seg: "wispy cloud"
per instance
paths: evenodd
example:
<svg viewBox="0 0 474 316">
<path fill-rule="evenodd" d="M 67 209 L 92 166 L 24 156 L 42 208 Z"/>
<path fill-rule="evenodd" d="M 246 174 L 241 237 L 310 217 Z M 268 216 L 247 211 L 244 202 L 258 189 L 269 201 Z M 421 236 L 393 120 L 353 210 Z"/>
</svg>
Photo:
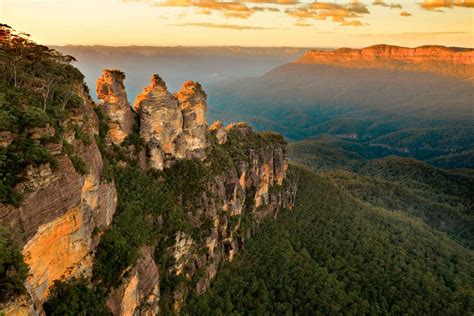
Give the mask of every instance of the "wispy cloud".
<svg viewBox="0 0 474 316">
<path fill-rule="evenodd" d="M 353 21 L 342 22 L 340 25 L 341 26 L 346 26 L 361 27 L 365 25 L 365 24 L 359 21 L 355 20 Z"/>
<path fill-rule="evenodd" d="M 442 11 L 438 9 L 445 8 L 461 7 L 468 8 L 474 8 L 474 0 L 425 0 L 420 3 L 420 4 L 423 9 L 436 11 L 441 12 L 443 12 Z"/>
<path fill-rule="evenodd" d="M 301 6 L 284 11 L 290 16 L 296 18 L 301 21 L 308 19 L 321 20 L 325 20 L 330 19 L 334 22 L 339 22 L 345 26 L 363 26 L 364 24 L 357 20 L 346 21 L 349 19 L 361 18 L 362 16 L 370 13 L 366 5 L 357 1 L 345 4 L 340 4 L 329 2 L 319 2 L 318 1 Z"/>
<path fill-rule="evenodd" d="M 241 2 L 252 3 L 270 4 L 287 5 L 293 5 L 298 4 L 301 2 L 298 0 L 246 0 Z"/>
<path fill-rule="evenodd" d="M 258 11 L 261 12 L 265 11 L 272 12 L 280 12 L 280 9 L 275 7 L 266 7 L 257 6 L 250 8 L 254 11 Z"/>
<path fill-rule="evenodd" d="M 413 16 L 412 15 L 412 14 L 408 12 L 404 11 L 403 10 L 400 14 L 400 16 L 407 17 Z"/>
<path fill-rule="evenodd" d="M 392 9 L 402 9 L 402 5 L 398 3 L 387 3 L 382 0 L 376 0 L 371 4 L 375 6 L 379 6 L 386 7 Z"/>
<path fill-rule="evenodd" d="M 189 26 L 201 27 L 210 28 L 222 29 L 241 30 L 257 30 L 276 29 L 280 29 L 278 28 L 267 27 L 253 26 L 246 25 L 228 24 L 206 23 L 185 23 L 181 24 L 171 24 L 170 26 L 186 27 Z"/>
</svg>

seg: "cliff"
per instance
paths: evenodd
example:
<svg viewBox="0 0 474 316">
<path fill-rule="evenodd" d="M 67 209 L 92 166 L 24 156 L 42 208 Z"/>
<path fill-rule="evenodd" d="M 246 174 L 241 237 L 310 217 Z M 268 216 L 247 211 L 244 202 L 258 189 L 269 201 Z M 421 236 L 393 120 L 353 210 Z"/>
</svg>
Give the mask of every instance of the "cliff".
<svg viewBox="0 0 474 316">
<path fill-rule="evenodd" d="M 1 185 L 0 224 L 11 232 L 11 243 L 17 246 L 30 272 L 24 284 L 0 299 L 0 310 L 9 315 L 78 313 L 95 314 L 108 310 L 115 315 L 149 315 L 179 310 L 190 294 L 200 294 L 207 290 L 221 262 L 232 260 L 263 220 L 293 206 L 296 192 L 295 182 L 287 177 L 287 144 L 280 135 L 269 133 L 257 134 L 244 122 L 225 127 L 218 121 L 208 128 L 205 116 L 207 107 L 205 91 L 198 83 L 189 81 L 173 96 L 158 75 L 153 75 L 150 85 L 137 98 L 132 109 L 128 102 L 124 82 L 125 75 L 117 70 L 104 70 L 102 77 L 97 80 L 97 91 L 102 103 L 94 104 L 79 72 L 70 65 L 70 57 L 48 53 L 38 57 L 42 67 L 62 67 L 58 73 L 51 68 L 56 96 L 45 96 L 27 81 L 18 83 L 6 78 L 8 92 L 29 96 L 30 103 L 24 101 L 20 110 L 9 104 L 15 118 L 0 126 L 2 161 L 0 173 L 8 179 Z M 19 266 L 6 266 L 7 271 L 19 271 Z M 10 44 L 3 38 L 2 49 L 7 49 Z M 37 82 L 48 82 L 38 73 Z M 26 121 L 26 113 L 35 119 Z"/>
<path fill-rule="evenodd" d="M 474 76 L 474 49 L 462 48 L 455 48 L 440 46 L 422 46 L 415 48 L 410 48 L 387 45 L 376 45 L 361 49 L 342 48 L 330 51 L 312 50 L 306 52 L 304 56 L 297 60 L 295 63 L 306 64 L 321 64 L 332 65 L 351 68 L 374 68 L 407 71 L 421 71 L 473 80 Z"/>
</svg>

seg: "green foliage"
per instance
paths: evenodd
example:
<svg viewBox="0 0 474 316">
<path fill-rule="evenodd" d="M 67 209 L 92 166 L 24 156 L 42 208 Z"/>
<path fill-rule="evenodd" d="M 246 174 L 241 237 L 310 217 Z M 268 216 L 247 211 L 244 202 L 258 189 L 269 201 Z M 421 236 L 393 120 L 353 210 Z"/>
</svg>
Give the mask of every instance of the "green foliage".
<svg viewBox="0 0 474 316">
<path fill-rule="evenodd" d="M 107 231 L 101 239 L 96 255 L 94 263 L 94 276 L 100 278 L 105 287 L 114 286 L 118 285 L 120 282 L 120 278 L 124 270 L 135 262 L 138 256 L 138 251 L 136 246 L 125 238 L 117 229 L 112 229 Z"/>
<path fill-rule="evenodd" d="M 43 306 L 47 315 L 68 315 L 72 316 L 75 315 L 94 316 L 111 315 L 111 313 L 105 305 L 106 297 L 106 292 L 99 287 L 92 287 L 86 279 L 81 278 L 79 279 L 72 279 L 66 282 L 56 281 L 54 284 L 48 299 Z"/>
<path fill-rule="evenodd" d="M 44 163 L 48 163 L 54 168 L 56 163 L 47 150 L 45 145 L 49 142 L 57 142 L 62 131 L 61 122 L 72 111 L 83 103 L 82 99 L 74 92 L 74 87 L 83 85 L 83 76 L 77 69 L 70 65 L 74 58 L 62 54 L 45 46 L 38 45 L 29 39 L 27 35 L 17 32 L 5 24 L 0 24 L 0 132 L 9 132 L 15 140 L 5 148 L 0 148 L 0 202 L 18 205 L 22 197 L 14 189 L 15 185 L 22 181 L 22 176 L 26 168 L 31 165 L 37 166 Z M 32 128 L 54 127 L 56 134 L 55 138 L 44 137 L 40 139 L 31 139 Z M 87 144 L 86 135 L 79 132 L 77 136 Z M 76 163 L 77 169 L 84 172 L 84 164 Z"/>
<path fill-rule="evenodd" d="M 20 135 L 7 147 L 0 147 L 0 202 L 18 205 L 21 200 L 21 196 L 13 190 L 16 184 L 20 182 L 22 179 L 21 175 L 28 166 L 38 166 L 42 164 L 49 163 L 53 169 L 57 166 L 57 162 L 43 145 L 32 139 L 24 135 Z"/>
<path fill-rule="evenodd" d="M 26 293 L 26 290 L 24 286 L 28 273 L 28 269 L 25 263 L 24 263 L 22 254 L 19 248 L 11 241 L 11 236 L 3 226 L 0 226 L 0 303 L 3 303 L 16 296 Z"/>
<path fill-rule="evenodd" d="M 74 124 L 73 129 L 75 133 L 75 138 L 79 139 L 80 140 L 86 145 L 90 145 L 91 143 L 91 141 L 88 135 L 81 130 L 79 126 L 75 125 Z"/>
<path fill-rule="evenodd" d="M 472 265 L 474 254 L 426 225 L 403 214 L 372 207 L 355 200 L 320 177 L 305 169 L 298 168 L 300 178 L 297 205 L 293 210 L 281 213 L 277 219 L 269 221 L 256 236 L 249 240 L 243 252 L 231 263 L 225 265 L 219 272 L 210 290 L 201 296 L 190 298 L 184 311 L 193 315 L 253 315 L 260 314 L 283 315 L 368 314 L 408 314 L 412 315 L 429 314 L 471 314 L 474 310 L 474 269 Z"/>
<path fill-rule="evenodd" d="M 438 230 L 444 232 L 467 247 L 473 249 L 474 233 L 474 215 L 472 211 L 474 204 L 473 198 L 474 194 L 474 177 L 467 172 L 459 173 L 439 169 L 412 159 L 391 157 L 383 159 L 371 160 L 356 172 L 350 172 L 339 170 L 326 171 L 324 175 L 331 181 L 355 197 L 376 206 L 395 211 L 401 211 L 415 217 L 421 218 L 425 223 Z"/>
<path fill-rule="evenodd" d="M 77 172 L 82 175 L 84 175 L 88 173 L 88 167 L 86 163 L 86 162 L 83 161 L 82 158 L 77 155 L 71 155 L 69 157 L 76 171 Z"/>
</svg>

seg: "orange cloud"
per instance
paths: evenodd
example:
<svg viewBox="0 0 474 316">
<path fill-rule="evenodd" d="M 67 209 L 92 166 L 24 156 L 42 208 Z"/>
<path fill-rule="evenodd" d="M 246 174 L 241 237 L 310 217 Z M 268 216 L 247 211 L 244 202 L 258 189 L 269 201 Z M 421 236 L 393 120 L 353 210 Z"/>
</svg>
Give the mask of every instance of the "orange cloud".
<svg viewBox="0 0 474 316">
<path fill-rule="evenodd" d="M 299 22 L 294 23 L 295 26 L 302 27 L 308 27 L 312 26 L 312 24 L 299 21 Z"/>
<path fill-rule="evenodd" d="M 353 21 L 345 22 L 343 22 L 339 25 L 342 26 L 349 26 L 360 27 L 366 25 L 361 22 L 356 20 Z"/>
<path fill-rule="evenodd" d="M 400 16 L 407 17 L 412 16 L 412 14 L 408 12 L 404 11 L 400 13 Z"/>
<path fill-rule="evenodd" d="M 284 5 L 293 5 L 298 4 L 301 2 L 297 0 L 246 0 L 241 2 L 252 3 L 260 3 Z"/>
<path fill-rule="evenodd" d="M 365 14 L 369 14 L 370 13 L 365 4 L 356 1 L 346 4 L 341 4 L 326 2 L 319 2 L 317 1 L 312 3 L 284 11 L 290 16 L 301 20 L 308 19 L 323 20 L 332 19 L 333 22 L 350 23 L 347 25 L 358 26 L 363 26 L 364 24 L 358 21 L 347 22 L 346 19 L 358 18 Z"/>
<path fill-rule="evenodd" d="M 261 12 L 265 11 L 274 12 L 280 12 L 280 9 L 279 8 L 271 7 L 264 7 L 256 6 L 251 8 L 253 11 L 257 11 Z"/>
<path fill-rule="evenodd" d="M 385 2 L 382 0 L 376 0 L 371 4 L 377 6 L 381 6 L 386 7 L 392 9 L 402 9 L 402 5 L 398 3 L 393 3 L 389 4 Z"/>
<path fill-rule="evenodd" d="M 167 0 L 164 2 L 154 3 L 153 6 L 178 7 L 194 7 L 198 8 L 197 13 L 204 14 L 209 14 L 213 11 L 217 11 L 222 13 L 225 17 L 240 18 L 247 18 L 254 13 L 249 7 L 242 3 L 237 1 L 225 2 L 214 0 Z"/>
<path fill-rule="evenodd" d="M 421 8 L 428 10 L 435 10 L 441 8 L 463 7 L 468 8 L 474 8 L 474 0 L 424 0 L 421 4 Z"/>
</svg>

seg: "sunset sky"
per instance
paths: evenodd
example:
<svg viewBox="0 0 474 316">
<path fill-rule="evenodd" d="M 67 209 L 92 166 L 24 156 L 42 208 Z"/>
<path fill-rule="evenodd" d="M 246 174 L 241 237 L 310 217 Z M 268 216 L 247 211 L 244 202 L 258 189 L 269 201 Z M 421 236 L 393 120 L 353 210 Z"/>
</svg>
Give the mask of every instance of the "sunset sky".
<svg viewBox="0 0 474 316">
<path fill-rule="evenodd" d="M 33 40 L 46 44 L 115 45 L 167 45 L 201 46 L 210 45 L 332 47 L 360 47 L 381 43 L 409 46 L 417 46 L 425 44 L 439 44 L 453 46 L 474 47 L 474 0 L 380 1 L 334 1 L 318 2 L 291 0 L 249 0 L 237 1 L 197 0 L 0 0 L 0 21 L 32 35 Z"/>
</svg>

